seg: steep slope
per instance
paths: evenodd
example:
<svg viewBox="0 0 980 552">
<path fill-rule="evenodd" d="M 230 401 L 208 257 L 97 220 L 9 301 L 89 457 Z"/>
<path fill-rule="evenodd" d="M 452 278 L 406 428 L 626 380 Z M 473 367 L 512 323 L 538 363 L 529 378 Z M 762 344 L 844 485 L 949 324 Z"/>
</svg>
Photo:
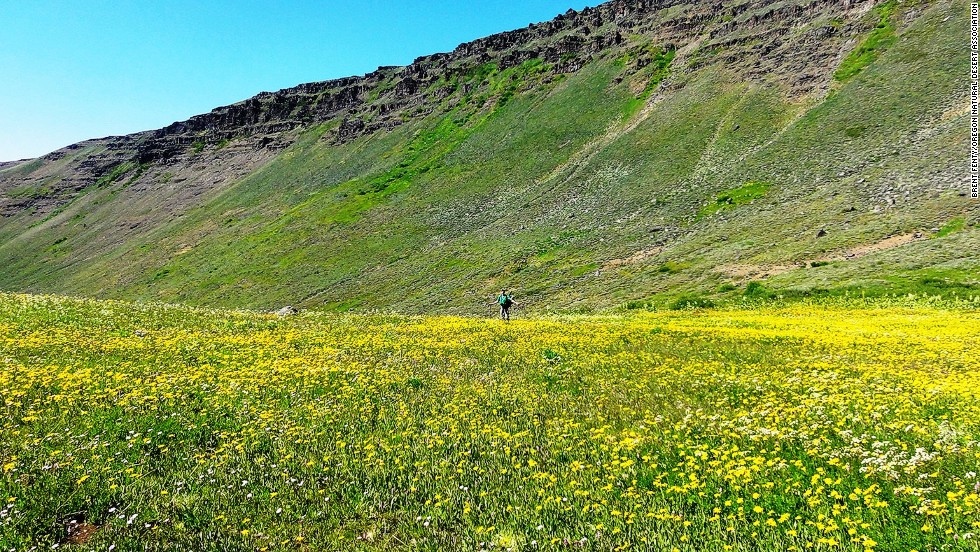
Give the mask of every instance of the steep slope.
<svg viewBox="0 0 980 552">
<path fill-rule="evenodd" d="M 531 308 L 600 308 L 688 292 L 722 298 L 745 294 L 815 294 L 845 290 L 875 293 L 912 291 L 978 293 L 977 202 L 967 199 L 967 99 L 965 86 L 967 6 L 964 2 L 869 2 L 792 0 L 776 2 L 615 2 L 460 46 L 454 52 L 421 58 L 409 67 L 382 68 L 368 76 L 311 84 L 264 95 L 153 132 L 91 141 L 0 171 L 0 288 L 266 308 L 288 302 L 308 306 L 482 312 L 488 294 L 502 286 L 515 287 Z"/>
</svg>

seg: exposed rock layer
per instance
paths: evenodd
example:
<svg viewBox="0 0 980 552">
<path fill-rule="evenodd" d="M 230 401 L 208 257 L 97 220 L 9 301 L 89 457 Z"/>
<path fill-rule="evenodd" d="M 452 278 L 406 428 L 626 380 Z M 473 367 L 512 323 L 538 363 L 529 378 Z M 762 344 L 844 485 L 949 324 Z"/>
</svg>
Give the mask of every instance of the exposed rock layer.
<svg viewBox="0 0 980 552">
<path fill-rule="evenodd" d="M 776 80 L 802 96 L 827 85 L 830 72 L 847 41 L 864 28 L 858 17 L 872 7 L 874 1 L 820 0 L 685 3 L 675 0 L 614 1 L 576 12 L 572 10 L 552 20 L 462 44 L 453 51 L 421 57 L 407 67 L 382 67 L 367 75 L 305 84 L 275 92 L 266 92 L 158 130 L 82 142 L 42 157 L 46 165 L 68 157 L 69 166 L 59 168 L 60 179 L 43 185 L 41 193 L 18 196 L 10 190 L 49 180 L 51 173 L 41 170 L 26 179 L 8 173 L 0 176 L 0 215 L 9 215 L 31 206 L 45 212 L 71 200 L 77 192 L 93 185 L 123 163 L 169 165 L 191 164 L 195 149 L 239 139 L 238 149 L 280 151 L 295 140 L 295 130 L 326 122 L 336 125 L 324 138 L 341 144 L 371 133 L 391 130 L 410 118 L 424 116 L 436 110 L 450 108 L 468 92 L 467 85 L 458 86 L 459 79 L 490 63 L 501 71 L 534 59 L 544 61 L 551 75 L 574 73 L 597 57 L 614 55 L 628 48 L 640 49 L 634 63 L 637 70 L 649 62 L 642 47 L 688 48 L 687 69 L 718 61 L 752 80 Z M 72 155 L 82 149 L 90 150 L 84 156 Z"/>
</svg>

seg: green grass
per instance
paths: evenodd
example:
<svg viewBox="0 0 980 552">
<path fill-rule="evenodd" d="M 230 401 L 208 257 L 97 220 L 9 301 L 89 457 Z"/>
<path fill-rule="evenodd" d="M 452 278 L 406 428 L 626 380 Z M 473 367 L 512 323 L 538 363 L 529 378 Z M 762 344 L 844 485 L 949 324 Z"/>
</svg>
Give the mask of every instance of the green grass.
<svg viewBox="0 0 980 552">
<path fill-rule="evenodd" d="M 544 76 L 553 68 L 539 59 L 531 59 L 516 67 L 508 69 L 496 75 L 491 79 L 490 88 L 490 93 L 498 97 L 497 108 L 503 107 L 521 90 L 537 85 Z"/>
<path fill-rule="evenodd" d="M 129 162 L 125 162 L 119 164 L 114 167 L 107 173 L 98 179 L 95 185 L 98 188 L 102 188 L 110 186 L 122 178 L 126 174 L 135 169 L 141 173 L 142 169 L 138 167 L 135 163 Z M 138 177 L 139 173 L 135 176 Z"/>
<path fill-rule="evenodd" d="M 350 223 L 358 220 L 358 215 L 370 209 L 396 193 L 406 190 L 411 183 L 422 175 L 439 167 L 446 155 L 480 125 L 482 119 L 471 113 L 464 114 L 458 111 L 453 111 L 439 122 L 430 130 L 424 130 L 404 148 L 405 154 L 401 162 L 379 175 L 362 182 L 355 180 L 347 184 L 354 189 L 355 195 L 340 205 L 332 220 L 339 222 Z"/>
<path fill-rule="evenodd" d="M 769 296 L 770 292 L 766 288 L 764 284 L 758 281 L 750 281 L 747 285 L 743 293 L 744 297 L 755 298 L 764 298 Z"/>
<path fill-rule="evenodd" d="M 682 263 L 674 261 L 667 261 L 661 265 L 658 269 L 659 272 L 672 274 L 673 273 L 677 273 L 682 271 L 690 266 L 689 264 Z"/>
<path fill-rule="evenodd" d="M 386 550 L 567 549 L 566 541 L 597 549 L 644 548 L 738 552 L 829 548 L 825 540 L 880 550 L 938 550 L 976 529 L 975 454 L 979 423 L 976 304 L 901 300 L 773 307 L 762 305 L 715 311 L 701 298 L 677 304 L 678 311 L 520 319 L 509 322 L 474 318 L 307 314 L 292 316 L 0 293 L 0 393 L 5 399 L 0 434 L 0 540 L 6 549 L 135 550 Z"/>
<path fill-rule="evenodd" d="M 3 169 L 0 173 L 12 174 L 20 176 L 27 176 L 33 173 L 45 165 L 44 159 L 39 158 L 27 162 Z"/>
<path fill-rule="evenodd" d="M 670 310 L 706 309 L 715 307 L 715 303 L 711 300 L 706 298 L 693 295 L 682 295 L 670 304 Z"/>
<path fill-rule="evenodd" d="M 896 39 L 895 28 L 893 20 L 898 4 L 897 0 L 891 0 L 877 7 L 874 12 L 878 18 L 876 25 L 869 35 L 844 59 L 834 74 L 835 79 L 843 82 L 857 75 L 878 58 L 881 53 L 893 45 Z"/>
<path fill-rule="evenodd" d="M 623 111 L 623 121 L 629 121 L 647 104 L 650 98 L 660 85 L 670 74 L 673 61 L 676 56 L 676 50 L 664 50 L 658 47 L 646 47 L 643 53 L 653 58 L 641 74 L 648 80 L 639 96 L 627 102 Z M 618 64 L 625 65 L 630 62 L 632 57 L 637 54 L 633 54 L 616 60 Z"/>
<path fill-rule="evenodd" d="M 728 190 L 719 194 L 716 198 L 714 202 L 703 207 L 698 211 L 697 218 L 700 219 L 717 213 L 735 209 L 736 207 L 750 203 L 765 196 L 771 186 L 769 182 L 748 182 L 739 187 Z"/>
<path fill-rule="evenodd" d="M 957 217 L 950 220 L 940 228 L 940 230 L 932 237 L 939 238 L 944 237 L 964 229 L 966 222 L 964 217 Z"/>
<path fill-rule="evenodd" d="M 36 185 L 32 184 L 12 189 L 7 193 L 8 197 L 16 199 L 25 199 L 39 198 L 51 195 L 54 189 L 50 184 Z"/>
</svg>

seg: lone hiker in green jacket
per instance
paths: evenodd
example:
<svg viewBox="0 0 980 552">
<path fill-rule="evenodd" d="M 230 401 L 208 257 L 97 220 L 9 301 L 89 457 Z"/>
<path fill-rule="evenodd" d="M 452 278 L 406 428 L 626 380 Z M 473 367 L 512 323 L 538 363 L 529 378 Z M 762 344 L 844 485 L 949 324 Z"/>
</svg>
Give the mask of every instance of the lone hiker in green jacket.
<svg viewBox="0 0 980 552">
<path fill-rule="evenodd" d="M 516 304 L 513 300 L 512 294 L 508 294 L 508 290 L 504 289 L 498 297 L 497 302 L 500 308 L 500 315 L 501 319 L 508 321 L 510 320 L 510 308 Z"/>
</svg>

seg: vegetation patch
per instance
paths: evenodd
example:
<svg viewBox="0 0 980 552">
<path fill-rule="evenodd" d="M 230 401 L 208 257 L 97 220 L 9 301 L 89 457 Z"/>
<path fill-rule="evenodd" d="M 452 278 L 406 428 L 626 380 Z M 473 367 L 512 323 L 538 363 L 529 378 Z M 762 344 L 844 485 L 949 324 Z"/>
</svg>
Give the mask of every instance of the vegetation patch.
<svg viewBox="0 0 980 552">
<path fill-rule="evenodd" d="M 538 59 L 532 59 L 518 66 L 506 70 L 494 76 L 491 80 L 490 93 L 498 97 L 497 107 L 501 108 L 509 102 L 519 90 L 530 86 L 540 81 L 542 76 L 550 71 L 551 66 Z"/>
<path fill-rule="evenodd" d="M 647 103 L 652 95 L 663 81 L 669 76 L 672 63 L 676 56 L 676 50 L 664 50 L 658 47 L 648 47 L 642 54 L 650 58 L 649 63 L 644 69 L 642 74 L 646 76 L 647 83 L 642 92 L 635 98 L 628 101 L 624 107 L 623 120 L 627 121 L 633 118 Z M 633 59 L 628 55 L 617 61 L 621 64 L 628 63 Z"/>
<path fill-rule="evenodd" d="M 743 294 L 745 297 L 757 299 L 763 298 L 767 298 L 771 295 L 769 291 L 763 283 L 757 281 L 753 281 L 748 283 Z"/>
<path fill-rule="evenodd" d="M 679 297 L 670 304 L 670 310 L 676 310 L 700 309 L 709 308 L 714 308 L 715 306 L 714 302 L 707 298 L 695 295 L 684 295 Z"/>
<path fill-rule="evenodd" d="M 627 310 L 637 310 L 652 309 L 654 306 L 654 302 L 647 300 L 632 300 L 625 303 L 624 308 Z"/>
<path fill-rule="evenodd" d="M 740 187 L 728 190 L 718 195 L 715 201 L 701 208 L 697 215 L 697 219 L 701 219 L 719 212 L 730 210 L 740 205 L 746 204 L 763 197 L 772 185 L 767 182 L 748 182 Z"/>
<path fill-rule="evenodd" d="M 104 175 L 96 181 L 95 188 L 104 188 L 114 183 L 120 179 L 130 171 L 138 166 L 132 162 L 125 162 L 115 166 L 109 173 Z"/>
<path fill-rule="evenodd" d="M 130 186 L 138 180 L 146 171 L 151 165 L 144 163 L 136 166 L 132 174 L 125 184 L 126 187 Z"/>
<path fill-rule="evenodd" d="M 658 272 L 668 274 L 674 274 L 682 271 L 691 265 L 688 263 L 683 263 L 675 261 L 666 261 L 657 268 Z"/>
<path fill-rule="evenodd" d="M 40 185 L 32 184 L 12 189 L 7 193 L 8 197 L 16 199 L 33 199 L 50 196 L 54 191 L 50 183 L 45 183 Z"/>
<path fill-rule="evenodd" d="M 0 169 L 0 172 L 8 172 L 12 174 L 17 174 L 22 176 L 26 176 L 43 167 L 45 163 L 43 158 L 38 158 L 25 163 L 19 164 L 8 168 Z"/>
<path fill-rule="evenodd" d="M 351 181 L 355 193 L 341 201 L 333 218 L 334 221 L 348 223 L 356 221 L 361 214 L 388 197 L 407 188 L 416 178 L 439 167 L 443 158 L 457 147 L 482 121 L 478 120 L 470 125 L 472 113 L 461 115 L 456 110 L 445 117 L 434 127 L 418 134 L 403 150 L 404 159 L 390 169 L 365 181 Z"/>
<path fill-rule="evenodd" d="M 578 266 L 571 269 L 568 273 L 569 277 L 574 278 L 580 277 L 594 272 L 599 269 L 599 265 L 594 263 L 590 263 L 584 265 Z"/>
<path fill-rule="evenodd" d="M 875 12 L 878 16 L 878 22 L 867 38 L 845 58 L 834 74 L 835 79 L 842 82 L 852 78 L 876 60 L 878 56 L 896 41 L 895 26 L 891 19 L 897 8 L 897 0 L 891 0 L 876 8 Z"/>
<path fill-rule="evenodd" d="M 942 226 L 939 231 L 932 237 L 937 238 L 944 237 L 964 229 L 966 225 L 965 217 L 957 217 L 952 219 Z"/>
</svg>

